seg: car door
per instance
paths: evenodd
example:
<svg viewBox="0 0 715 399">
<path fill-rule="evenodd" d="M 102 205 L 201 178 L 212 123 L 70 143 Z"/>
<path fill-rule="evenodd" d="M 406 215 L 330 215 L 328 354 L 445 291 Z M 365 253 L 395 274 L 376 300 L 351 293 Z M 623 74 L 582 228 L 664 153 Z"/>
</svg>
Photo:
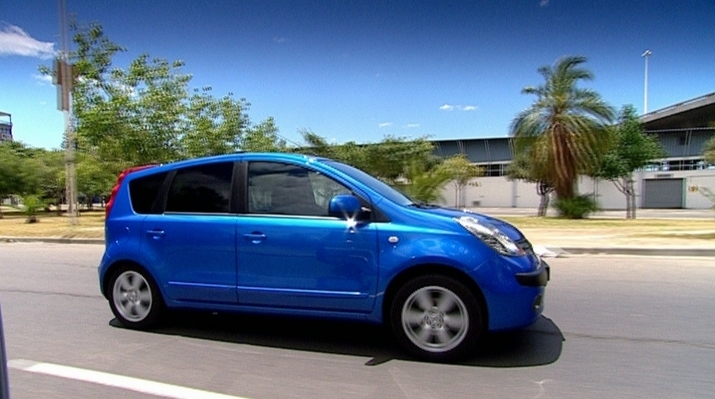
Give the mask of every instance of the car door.
<svg viewBox="0 0 715 399">
<path fill-rule="evenodd" d="M 219 162 L 181 168 L 176 171 L 167 192 L 162 214 L 148 215 L 143 224 L 144 236 L 143 251 L 152 258 L 148 261 L 161 277 L 167 295 L 170 300 L 213 303 L 236 303 L 236 214 L 230 212 L 231 206 L 234 162 Z"/>
<path fill-rule="evenodd" d="M 296 165 L 273 162 L 254 162 L 249 163 L 247 169 L 247 213 L 240 215 L 237 225 L 238 281 L 238 301 L 242 305 L 302 309 L 365 312 L 372 311 L 377 283 L 378 269 L 376 233 L 374 225 L 328 215 L 328 204 L 333 195 L 351 193 L 349 188 L 324 174 Z"/>
</svg>

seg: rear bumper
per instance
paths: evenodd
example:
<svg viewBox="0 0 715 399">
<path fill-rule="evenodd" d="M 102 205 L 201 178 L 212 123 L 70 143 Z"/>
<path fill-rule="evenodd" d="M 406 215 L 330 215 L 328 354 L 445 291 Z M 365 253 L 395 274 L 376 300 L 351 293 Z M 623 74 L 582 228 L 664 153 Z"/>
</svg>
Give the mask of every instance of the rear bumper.
<svg viewBox="0 0 715 399">
<path fill-rule="evenodd" d="M 515 274 L 515 278 L 520 285 L 528 287 L 545 287 L 550 279 L 550 266 L 542 260 L 540 268 L 536 270 L 531 272 L 519 273 Z"/>
</svg>

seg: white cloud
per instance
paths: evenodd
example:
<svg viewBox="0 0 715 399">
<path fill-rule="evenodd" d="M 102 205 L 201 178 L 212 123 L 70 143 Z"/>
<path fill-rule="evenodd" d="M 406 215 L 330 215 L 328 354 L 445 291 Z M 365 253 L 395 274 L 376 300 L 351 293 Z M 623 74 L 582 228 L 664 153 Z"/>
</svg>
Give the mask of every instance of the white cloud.
<svg viewBox="0 0 715 399">
<path fill-rule="evenodd" d="M 405 124 L 404 128 L 415 128 L 419 127 L 419 124 L 413 123 L 411 123 L 406 125 Z"/>
<path fill-rule="evenodd" d="M 275 37 L 274 36 L 273 41 L 276 43 L 280 44 L 285 42 L 286 40 L 285 38 L 279 37 Z"/>
<path fill-rule="evenodd" d="M 541 0 L 540 3 L 540 7 L 545 7 L 549 5 L 549 0 Z"/>
<path fill-rule="evenodd" d="M 392 126 L 394 124 L 391 122 L 384 122 L 386 123 L 381 123 L 377 126 L 381 128 L 388 127 Z"/>
<path fill-rule="evenodd" d="M 478 107 L 473 105 L 464 105 L 466 106 L 458 105 L 444 104 L 438 109 L 445 111 L 451 111 L 455 110 L 462 111 L 475 111 L 479 108 Z"/>
<path fill-rule="evenodd" d="M 0 56 L 10 56 L 15 55 L 47 59 L 53 58 L 55 54 L 54 43 L 50 42 L 42 42 L 30 37 L 27 33 L 17 26 L 5 24 L 0 30 Z"/>
<path fill-rule="evenodd" d="M 47 75 L 35 74 L 34 73 L 33 77 L 38 83 L 40 85 L 52 84 L 52 76 Z"/>
</svg>

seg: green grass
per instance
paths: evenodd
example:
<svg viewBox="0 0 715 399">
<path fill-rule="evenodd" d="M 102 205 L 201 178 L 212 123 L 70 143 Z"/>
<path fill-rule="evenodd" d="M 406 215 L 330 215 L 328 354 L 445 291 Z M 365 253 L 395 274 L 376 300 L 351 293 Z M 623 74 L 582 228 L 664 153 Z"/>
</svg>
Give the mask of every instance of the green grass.
<svg viewBox="0 0 715 399">
<path fill-rule="evenodd" d="M 38 214 L 38 223 L 29 224 L 25 222 L 26 216 L 20 212 L 7 212 L 3 209 L 4 218 L 0 220 L 0 236 L 11 237 L 51 237 L 74 238 L 103 238 L 104 234 L 104 212 L 82 212 L 75 225 L 70 223 L 70 218 L 65 215 L 58 215 L 54 212 L 50 213 L 46 213 L 42 212 Z"/>
</svg>

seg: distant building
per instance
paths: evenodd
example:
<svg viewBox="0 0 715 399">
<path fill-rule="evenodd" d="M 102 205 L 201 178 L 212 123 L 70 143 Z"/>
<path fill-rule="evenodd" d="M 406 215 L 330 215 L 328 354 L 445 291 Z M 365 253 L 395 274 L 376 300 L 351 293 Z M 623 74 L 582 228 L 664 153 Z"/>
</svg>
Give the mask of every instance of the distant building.
<svg viewBox="0 0 715 399">
<path fill-rule="evenodd" d="M 640 117 L 645 133 L 655 135 L 667 153 L 664 159 L 653 160 L 651 164 L 634 173 L 637 195 L 637 207 L 642 208 L 677 208 L 706 209 L 712 207 L 713 203 L 699 191 L 701 187 L 715 191 L 715 165 L 703 160 L 703 145 L 715 135 L 715 92 L 705 95 L 651 112 Z M 443 197 L 449 206 L 458 202 L 469 207 L 500 207 L 537 208 L 540 199 L 536 192 L 535 184 L 517 180 L 511 181 L 506 178 L 506 170 L 514 155 L 513 139 L 509 137 L 497 138 L 445 140 L 433 140 L 436 155 L 447 157 L 458 154 L 464 154 L 472 162 L 484 168 L 485 176 L 475 179 L 478 185 L 468 187 L 461 192 L 462 198 L 455 198 L 456 192 L 450 186 L 444 190 Z M 625 209 L 625 196 L 609 181 L 597 180 L 582 176 L 578 183 L 578 191 L 582 193 L 592 193 L 603 209 Z"/>
<path fill-rule="evenodd" d="M 11 114 L 3 112 L 0 112 L 0 141 L 13 141 L 12 131 L 12 127 Z"/>
</svg>

